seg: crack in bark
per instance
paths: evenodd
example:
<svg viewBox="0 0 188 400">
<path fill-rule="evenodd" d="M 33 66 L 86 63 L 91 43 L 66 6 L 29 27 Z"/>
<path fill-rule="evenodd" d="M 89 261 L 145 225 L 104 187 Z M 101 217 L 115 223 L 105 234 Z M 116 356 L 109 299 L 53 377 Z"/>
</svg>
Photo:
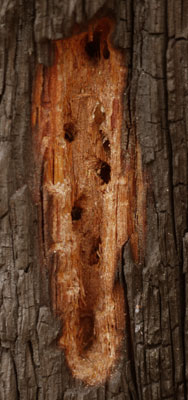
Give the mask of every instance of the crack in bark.
<svg viewBox="0 0 188 400">
<path fill-rule="evenodd" d="M 12 361 L 15 377 L 16 385 L 16 392 L 17 398 L 14 400 L 18 400 L 20 399 L 20 395 L 18 381 L 18 374 L 15 361 L 13 356 L 10 352 Z"/>
<path fill-rule="evenodd" d="M 167 80 L 167 61 L 168 39 L 168 21 L 167 4 L 167 0 L 165 0 L 165 17 L 164 15 L 165 21 L 166 34 L 165 37 L 166 39 L 164 57 L 164 77 L 166 77 L 164 81 L 164 91 L 165 103 L 166 125 L 166 130 L 167 148 L 169 164 L 169 199 L 171 207 L 171 212 L 174 240 L 176 250 L 177 252 L 177 238 L 176 233 L 175 212 L 174 198 L 173 191 L 173 178 L 174 174 L 173 167 L 173 156 L 172 143 L 169 126 L 168 125 L 168 100 L 169 94 L 168 96 Z"/>
</svg>

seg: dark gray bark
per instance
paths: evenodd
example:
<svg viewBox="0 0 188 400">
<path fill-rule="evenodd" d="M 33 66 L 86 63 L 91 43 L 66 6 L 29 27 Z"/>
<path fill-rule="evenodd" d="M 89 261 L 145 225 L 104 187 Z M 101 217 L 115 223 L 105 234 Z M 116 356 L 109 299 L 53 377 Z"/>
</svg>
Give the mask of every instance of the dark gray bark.
<svg viewBox="0 0 188 400">
<path fill-rule="evenodd" d="M 0 12 L 0 149 L 0 312 L 1 363 L 0 368 L 0 399 L 7 400 L 113 399 L 120 400 L 127 399 L 152 400 L 163 399 L 187 399 L 186 383 L 188 378 L 188 223 L 187 217 L 188 199 L 187 193 L 188 71 L 188 4 L 186 0 L 130 0 L 124 1 L 84 0 L 11 0 L 2 0 Z M 52 314 L 50 302 L 48 271 L 41 267 L 38 244 L 38 210 L 32 196 L 33 159 L 31 149 L 31 107 L 32 83 L 36 64 L 41 62 L 47 65 L 53 61 L 50 52 L 50 41 L 68 36 L 75 22 L 84 24 L 97 13 L 104 15 L 112 12 L 117 21 L 116 30 L 113 39 L 116 46 L 124 49 L 126 63 L 129 68 L 129 83 L 124 95 L 126 137 L 121 141 L 125 150 L 130 137 L 135 131 L 142 150 L 142 157 L 148 184 L 147 191 L 147 220 L 146 251 L 143 265 L 135 265 L 131 257 L 131 250 L 128 244 L 124 249 L 124 269 L 126 301 L 128 308 L 124 350 L 115 372 L 104 385 L 94 388 L 85 388 L 83 384 L 74 380 L 67 369 L 63 353 L 57 346 L 56 340 L 61 326 Z"/>
</svg>

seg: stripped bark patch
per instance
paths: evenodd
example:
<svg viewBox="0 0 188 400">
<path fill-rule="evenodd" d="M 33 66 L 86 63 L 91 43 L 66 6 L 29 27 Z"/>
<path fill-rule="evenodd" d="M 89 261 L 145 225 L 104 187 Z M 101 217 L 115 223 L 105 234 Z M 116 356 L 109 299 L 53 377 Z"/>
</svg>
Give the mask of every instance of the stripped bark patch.
<svg viewBox="0 0 188 400">
<path fill-rule="evenodd" d="M 108 18 L 103 18 L 90 25 L 88 31 L 64 40 L 54 41 L 55 61 L 52 67 L 46 68 L 38 66 L 34 88 L 32 118 L 34 146 L 38 168 L 42 170 L 40 203 L 41 207 L 41 238 L 45 252 L 46 262 L 53 271 L 52 278 L 52 301 L 54 310 L 64 322 L 59 344 L 65 350 L 67 362 L 73 375 L 88 384 L 92 385 L 104 382 L 116 363 L 123 339 L 125 327 L 125 314 L 124 291 L 120 282 L 115 279 L 117 265 L 124 243 L 130 238 L 135 259 L 139 258 L 139 244 L 142 240 L 144 227 L 144 190 L 143 177 L 138 145 L 134 144 L 127 153 L 126 168 L 122 169 L 121 139 L 122 123 L 122 93 L 126 85 L 127 71 L 124 65 L 122 53 L 112 47 L 109 37 L 113 29 L 113 22 Z"/>
</svg>

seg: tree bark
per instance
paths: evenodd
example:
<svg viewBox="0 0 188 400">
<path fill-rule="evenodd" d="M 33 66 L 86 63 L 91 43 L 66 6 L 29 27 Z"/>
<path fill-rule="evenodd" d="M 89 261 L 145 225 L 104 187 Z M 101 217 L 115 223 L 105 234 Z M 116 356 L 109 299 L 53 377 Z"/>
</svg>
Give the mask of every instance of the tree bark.
<svg viewBox="0 0 188 400">
<path fill-rule="evenodd" d="M 164 399 L 187 399 L 188 361 L 188 220 L 187 172 L 188 50 L 188 3 L 184 0 L 111 0 L 107 1 L 101 0 L 35 0 L 2 0 L 0 14 L 0 181 L 1 185 L 0 204 L 0 329 L 1 347 L 0 399 L 46 400 L 117 399 L 151 400 Z M 124 348 L 114 371 L 104 384 L 90 387 L 73 378 L 67 366 L 64 354 L 56 343 L 61 330 L 61 324 L 52 311 L 49 286 L 50 274 L 41 264 L 39 240 L 39 205 L 33 199 L 33 178 L 35 171 L 32 150 L 31 113 L 32 87 L 38 62 L 48 66 L 54 64 L 50 41 L 70 37 L 76 23 L 84 30 L 89 20 L 96 16 L 101 17 L 111 14 L 116 20 L 116 27 L 112 40 L 115 47 L 122 49 L 128 69 L 128 83 L 124 93 L 124 123 L 122 139 L 122 150 L 125 154 L 134 135 L 140 145 L 143 165 L 147 182 L 146 213 L 146 235 L 144 261 L 137 263 L 133 259 L 129 240 L 124 246 L 122 273 L 127 311 L 124 344 Z"/>
</svg>

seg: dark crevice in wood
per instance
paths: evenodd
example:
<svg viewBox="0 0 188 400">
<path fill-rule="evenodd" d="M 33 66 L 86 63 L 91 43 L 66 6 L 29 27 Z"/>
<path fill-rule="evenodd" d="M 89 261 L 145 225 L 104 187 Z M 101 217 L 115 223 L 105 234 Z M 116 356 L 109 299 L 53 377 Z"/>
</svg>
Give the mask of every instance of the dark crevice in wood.
<svg viewBox="0 0 188 400">
<path fill-rule="evenodd" d="M 4 53 L 4 60 L 3 73 L 3 77 L 2 82 L 3 80 L 2 89 L 0 95 L 0 104 L 2 100 L 5 92 L 6 86 L 6 81 L 7 69 L 6 67 L 8 63 L 8 53 L 7 48 L 5 48 Z"/>
<path fill-rule="evenodd" d="M 28 343 L 29 353 L 30 351 L 31 362 L 33 367 L 33 371 L 35 380 L 36 388 L 36 400 L 38 400 L 39 391 L 39 387 L 37 385 L 37 380 L 35 366 L 34 354 L 33 347 L 31 340 L 29 340 Z"/>
<path fill-rule="evenodd" d="M 93 40 L 91 41 L 88 40 L 85 47 L 85 50 L 90 60 L 96 61 L 100 59 L 100 32 L 94 32 L 93 36 Z"/>
<path fill-rule="evenodd" d="M 169 328 L 170 340 L 170 345 L 172 361 L 171 369 L 172 375 L 173 386 L 176 391 L 176 387 L 175 372 L 175 360 L 174 353 L 173 338 L 172 331 L 171 316 L 170 305 L 168 301 L 168 308 L 169 320 L 170 330 Z M 175 396 L 175 393 L 174 394 Z M 176 400 L 176 397 L 175 398 Z"/>
<path fill-rule="evenodd" d="M 41 226 L 42 244 L 44 257 L 46 257 L 45 246 L 45 228 L 44 223 L 45 225 L 44 212 L 44 199 L 43 190 L 44 172 L 44 165 L 45 161 L 43 160 L 41 169 L 40 184 L 40 195 L 41 213 Z"/>
<path fill-rule="evenodd" d="M 42 86 L 41 97 L 41 101 L 43 104 L 44 106 L 45 102 L 45 75 L 47 71 L 47 67 L 43 65 L 42 72 L 42 80 L 43 78 L 42 82 Z"/>
<path fill-rule="evenodd" d="M 133 78 L 134 62 L 133 63 L 134 57 L 134 40 L 135 36 L 134 29 L 134 20 L 135 16 L 134 5 L 134 1 L 131 1 L 130 8 L 131 8 L 130 15 L 131 13 L 131 18 L 130 25 L 131 23 L 130 46 L 130 64 L 128 70 L 128 77 L 127 84 L 128 90 L 126 90 L 127 96 L 128 115 L 129 119 L 127 129 L 127 150 L 129 147 L 129 140 L 131 133 L 131 128 L 133 125 L 133 120 L 132 115 L 133 111 L 132 107 L 133 107 L 131 95 L 132 82 Z"/>
<path fill-rule="evenodd" d="M 160 332 L 162 332 L 162 307 L 161 298 L 160 287 L 159 289 L 159 306 L 160 320 Z"/>
<path fill-rule="evenodd" d="M 104 395 L 104 400 L 108 400 L 109 399 L 108 392 L 108 384 L 106 381 L 104 386 L 105 390 Z"/>
<path fill-rule="evenodd" d="M 143 53 L 142 55 L 143 49 L 143 30 L 141 30 L 140 35 L 140 69 L 142 69 L 142 63 L 143 65 L 142 59 Z"/>
<path fill-rule="evenodd" d="M 20 22 L 19 25 L 17 26 L 19 26 L 16 33 L 16 44 L 14 58 L 14 67 L 15 73 L 16 85 L 15 83 L 16 90 L 17 88 L 17 66 L 18 50 L 18 46 L 20 39 L 19 41 L 19 36 L 20 36 L 22 35 L 18 33 L 21 33 L 18 31 L 22 31 L 21 30 L 20 24 L 21 26 Z M 15 97 L 17 96 L 17 89 L 16 92 Z"/>
<path fill-rule="evenodd" d="M 100 169 L 99 170 L 98 174 L 103 182 L 104 183 L 108 184 L 111 178 L 111 169 L 110 165 L 106 162 L 105 161 L 101 161 Z"/>
<path fill-rule="evenodd" d="M 52 171 L 52 179 L 53 185 L 55 182 L 55 177 L 54 179 L 55 173 L 55 158 L 54 149 L 52 149 L 52 164 L 53 162 Z"/>
<path fill-rule="evenodd" d="M 132 120 L 131 113 L 130 97 L 128 94 L 128 98 L 127 102 L 128 108 L 129 120 L 126 125 L 127 131 L 127 137 L 126 150 L 128 150 L 129 146 L 129 141 L 131 133 L 131 118 Z"/>
<path fill-rule="evenodd" d="M 82 214 L 82 210 L 83 211 L 81 207 L 77 206 L 75 206 L 72 208 L 71 215 L 73 221 L 77 221 L 81 219 Z"/>
<path fill-rule="evenodd" d="M 175 41 L 178 42 L 179 41 L 183 41 L 187 42 L 187 38 L 183 37 L 179 36 L 181 37 L 175 37 Z"/>
<path fill-rule="evenodd" d="M 184 395 L 186 400 L 187 398 L 187 388 L 186 369 L 186 349 L 185 336 L 186 316 L 186 274 L 184 274 L 183 268 L 184 262 L 183 251 L 183 247 L 182 245 L 181 252 L 181 267 L 179 272 L 180 278 L 180 289 L 181 297 L 180 295 L 181 312 L 180 316 L 181 320 L 181 326 L 182 346 L 182 351 L 183 363 L 184 367 L 183 369 L 184 387 Z"/>
<path fill-rule="evenodd" d="M 71 143 L 73 141 L 74 141 L 76 134 L 77 133 L 75 127 L 73 123 L 67 123 L 65 124 L 64 125 L 64 130 L 65 134 L 64 136 L 67 141 Z"/>
<path fill-rule="evenodd" d="M 131 391 L 130 393 L 130 389 L 129 392 L 130 400 L 135 400 L 135 397 L 133 397 Z"/>
<path fill-rule="evenodd" d="M 173 179 L 174 175 L 173 166 L 173 154 L 171 137 L 170 130 L 168 124 L 168 116 L 169 112 L 168 107 L 168 99 L 169 101 L 167 82 L 167 61 L 166 59 L 168 47 L 168 24 L 167 1 L 165 1 L 165 17 L 164 15 L 166 27 L 165 25 L 166 32 L 166 36 L 165 34 L 166 41 L 164 51 L 164 63 L 163 68 L 164 78 L 164 97 L 165 105 L 166 127 L 166 131 L 167 147 L 169 166 L 169 198 L 171 210 L 172 226 L 173 230 L 174 242 L 176 250 L 177 252 L 177 240 L 176 233 L 175 212 L 174 198 L 173 189 Z"/>
<path fill-rule="evenodd" d="M 14 237 L 12 223 L 11 217 L 9 214 L 9 221 L 11 236 L 12 253 L 13 261 L 14 269 L 15 267 L 16 259 L 15 255 L 14 242 Z"/>
<path fill-rule="evenodd" d="M 59 266 L 58 259 L 55 255 L 54 253 L 52 259 L 55 260 L 55 264 L 54 261 L 53 262 L 53 266 L 55 265 L 55 269 L 54 266 L 52 270 L 53 272 L 54 270 L 55 282 L 55 301 L 54 303 L 56 307 L 56 311 L 57 310 L 58 298 L 58 272 Z M 52 306 L 53 308 L 53 303 Z"/>
<path fill-rule="evenodd" d="M 124 268 L 123 259 L 123 250 L 126 245 L 126 243 L 123 247 L 122 252 L 118 259 L 116 268 L 114 278 L 114 286 L 118 283 L 120 283 L 124 290 L 124 295 L 126 298 L 126 284 L 124 275 L 123 266 Z"/>
<path fill-rule="evenodd" d="M 126 97 L 124 101 L 126 103 L 127 109 L 126 123 L 127 137 L 126 150 L 128 150 L 129 146 L 129 142 L 131 134 L 133 123 L 132 112 L 133 114 L 133 107 L 131 95 L 132 82 L 133 78 L 133 71 L 132 73 L 134 66 L 133 67 L 134 53 L 134 3 L 135 2 L 131 1 L 131 19 L 130 24 L 131 22 L 130 49 L 130 63 L 128 67 L 128 73 L 127 84 L 124 95 Z"/>
<path fill-rule="evenodd" d="M 30 350 L 31 361 L 34 369 L 35 364 L 33 354 L 33 347 L 30 339 L 28 342 L 29 352 Z"/>
<path fill-rule="evenodd" d="M 162 367 L 161 358 L 161 354 L 159 350 L 159 364 L 160 378 L 159 382 L 160 386 L 160 398 L 162 398 L 162 386 L 161 382 L 162 372 Z M 161 347 L 162 349 L 162 346 Z"/>
<path fill-rule="evenodd" d="M 39 391 L 40 389 L 37 385 L 36 396 L 36 400 L 39 400 Z"/>
<path fill-rule="evenodd" d="M 15 376 L 16 386 L 16 399 L 14 400 L 20 400 L 20 394 L 18 380 L 18 374 L 15 361 L 13 356 L 11 353 L 11 358 L 13 366 Z"/>
<path fill-rule="evenodd" d="M 0 220 L 3 220 L 7 215 L 8 217 L 9 211 L 9 210 L 8 210 L 0 216 Z"/>
<path fill-rule="evenodd" d="M 86 20 L 87 19 L 86 8 L 86 4 L 85 0 L 82 0 L 82 10 L 83 20 Z"/>
<path fill-rule="evenodd" d="M 137 397 L 139 399 L 137 383 L 136 368 L 135 363 L 134 348 L 132 335 L 131 330 L 131 321 L 130 317 L 129 304 L 127 294 L 127 284 L 124 272 L 124 268 L 126 268 L 125 250 L 127 246 L 130 250 L 127 252 L 131 254 L 130 241 L 129 239 L 124 245 L 122 248 L 121 257 L 121 269 L 119 275 L 119 279 L 124 290 L 125 305 L 126 315 L 126 320 L 127 340 L 127 346 L 126 350 L 128 353 L 128 359 L 130 360 L 131 366 L 131 374 L 132 380 Z"/>
<path fill-rule="evenodd" d="M 181 267 L 181 281 L 182 287 L 180 288 L 181 298 L 180 296 L 181 302 L 181 306 L 182 306 L 181 310 L 182 316 L 181 314 L 182 322 L 182 328 L 183 358 L 183 362 L 184 366 L 183 370 L 184 378 L 184 398 L 187 399 L 188 397 L 188 392 L 187 371 L 188 370 L 187 365 L 188 361 L 186 355 L 187 357 L 187 345 L 185 335 L 186 335 L 187 315 L 188 315 L 187 310 L 187 299 L 188 301 L 187 292 L 187 270 L 184 270 L 184 264 L 186 264 L 187 260 L 185 260 L 186 254 L 186 252 L 184 255 L 184 246 L 182 243 L 181 252 L 181 258 L 182 262 Z M 184 232 L 183 242 L 184 242 L 186 233 L 188 232 L 188 209 L 187 207 L 186 218 L 186 228 Z M 188 181 L 187 183 L 187 199 L 188 197 Z M 186 165 L 188 171 L 188 156 Z"/>
<path fill-rule="evenodd" d="M 52 268 L 50 272 L 50 277 L 49 281 L 51 286 L 49 289 L 49 293 L 51 290 L 52 295 L 50 298 L 51 309 L 55 311 L 58 316 L 57 306 L 58 302 L 57 296 L 58 296 L 57 290 L 58 286 L 58 280 L 57 278 L 59 265 L 58 264 L 58 258 L 56 254 L 56 252 L 55 252 L 51 254 L 51 257 L 50 262 L 52 266 Z"/>
<path fill-rule="evenodd" d="M 130 10 L 131 18 L 131 22 L 130 20 L 131 27 L 130 42 L 130 57 L 131 55 L 130 61 L 129 72 L 130 76 L 130 80 L 132 80 L 133 73 L 134 69 L 133 63 L 134 53 L 134 24 L 135 13 L 134 6 L 134 1 L 131 1 L 131 6 L 130 4 L 131 12 Z M 129 85 L 129 80 L 128 83 Z"/>
<path fill-rule="evenodd" d="M 29 262 L 27 266 L 24 270 L 24 272 L 27 273 L 31 270 L 30 269 L 33 265 L 33 264 L 31 261 L 30 264 Z"/>
</svg>

